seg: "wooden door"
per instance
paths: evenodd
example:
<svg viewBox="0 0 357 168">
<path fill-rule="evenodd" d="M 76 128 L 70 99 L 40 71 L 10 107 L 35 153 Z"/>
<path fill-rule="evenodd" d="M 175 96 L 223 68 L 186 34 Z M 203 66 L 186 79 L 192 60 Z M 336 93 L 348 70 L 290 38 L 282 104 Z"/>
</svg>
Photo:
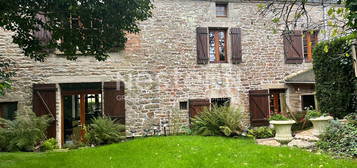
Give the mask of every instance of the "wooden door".
<svg viewBox="0 0 357 168">
<path fill-rule="evenodd" d="M 250 111 L 251 125 L 254 126 L 265 126 L 269 125 L 268 119 L 269 115 L 269 91 L 267 90 L 253 90 L 249 91 L 249 103 Z"/>
<path fill-rule="evenodd" d="M 192 99 L 194 100 L 189 100 L 189 116 L 190 120 L 199 113 L 203 111 L 205 108 L 209 108 L 210 107 L 210 103 L 209 99 Z"/>
<path fill-rule="evenodd" d="M 114 82 L 105 82 L 104 85 L 104 113 L 105 115 L 117 120 L 120 124 L 125 124 L 125 93 L 124 89 L 125 87 L 123 82 L 118 82 L 120 83 Z"/>
<path fill-rule="evenodd" d="M 56 93 L 57 89 L 55 84 L 34 84 L 33 87 L 33 110 L 34 112 L 37 116 L 48 115 L 53 119 L 50 124 L 48 129 L 47 130 L 47 138 L 56 138 Z"/>
</svg>

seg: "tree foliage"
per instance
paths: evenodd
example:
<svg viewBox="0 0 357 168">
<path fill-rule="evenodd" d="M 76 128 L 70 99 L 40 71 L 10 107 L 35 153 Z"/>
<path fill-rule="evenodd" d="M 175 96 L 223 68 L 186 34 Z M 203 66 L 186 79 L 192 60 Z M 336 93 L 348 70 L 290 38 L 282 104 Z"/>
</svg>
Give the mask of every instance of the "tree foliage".
<svg viewBox="0 0 357 168">
<path fill-rule="evenodd" d="M 13 36 L 13 42 L 19 45 L 24 51 L 25 55 L 37 60 L 42 61 L 48 56 L 49 51 L 58 50 L 62 52 L 69 59 L 74 60 L 80 55 L 89 55 L 93 56 L 100 61 L 106 60 L 108 56 L 108 52 L 115 48 L 119 50 L 124 48 L 126 40 L 125 33 L 135 33 L 139 32 L 138 21 L 142 21 L 151 16 L 151 8 L 153 7 L 150 0 L 10 0 L 0 0 L 0 27 L 15 32 Z"/>
<path fill-rule="evenodd" d="M 350 54 L 351 48 L 352 39 L 356 38 L 355 34 L 345 37 L 337 39 L 330 41 L 321 42 L 314 48 L 313 55 L 313 66 L 315 74 L 316 84 L 316 94 L 320 109 L 322 113 L 327 113 L 332 115 L 335 117 L 342 118 L 349 113 L 353 113 L 356 107 L 354 107 L 355 95 L 354 96 L 355 85 L 357 81 L 354 74 L 353 63 L 353 59 Z"/>
<path fill-rule="evenodd" d="M 346 0 L 346 9 L 347 7 L 350 11 L 350 13 L 347 17 L 348 21 L 347 25 L 353 29 L 355 31 L 357 31 L 357 1 L 355 0 Z"/>
<path fill-rule="evenodd" d="M 321 30 L 325 34 L 327 33 L 325 29 L 327 27 L 331 27 L 331 36 L 336 36 L 342 34 L 349 34 L 349 33 L 357 30 L 357 12 L 356 14 L 357 6 L 357 2 L 354 0 L 271 0 L 266 2 L 263 4 L 259 4 L 260 14 L 264 16 L 268 16 L 272 17 L 272 22 L 275 23 L 273 29 L 275 32 L 277 28 L 283 27 L 283 30 L 289 30 L 297 28 L 299 29 L 302 28 L 308 30 Z M 328 10 L 325 14 L 325 17 L 322 17 L 318 20 L 313 20 L 314 13 L 310 13 L 311 4 L 317 4 L 323 6 L 328 6 Z"/>
<path fill-rule="evenodd" d="M 0 65 L 0 96 L 3 96 L 5 93 L 6 89 L 7 89 L 11 88 L 11 79 L 10 79 L 14 74 L 14 72 L 10 70 L 10 67 L 13 63 L 9 60 L 1 60 Z"/>
</svg>

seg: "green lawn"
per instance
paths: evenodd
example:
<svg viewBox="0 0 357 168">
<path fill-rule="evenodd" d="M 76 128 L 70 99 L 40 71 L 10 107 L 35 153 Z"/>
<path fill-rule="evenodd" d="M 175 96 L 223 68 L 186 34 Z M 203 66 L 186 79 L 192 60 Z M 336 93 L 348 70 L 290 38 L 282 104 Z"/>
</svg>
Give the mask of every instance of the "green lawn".
<svg viewBox="0 0 357 168">
<path fill-rule="evenodd" d="M 137 139 L 122 143 L 94 148 L 89 148 L 64 152 L 30 153 L 0 153 L 0 167 L 3 168 L 66 168 L 88 168 L 92 167 L 99 168 L 128 168 L 132 167 L 138 168 L 142 167 L 161 168 L 183 168 L 187 167 L 196 168 L 218 167 L 216 168 L 249 167 L 266 168 L 270 167 L 317 168 L 324 168 L 329 167 L 334 168 L 353 167 L 357 167 L 357 160 L 336 160 L 326 155 L 321 155 L 315 154 L 299 149 L 293 149 L 286 147 L 275 147 L 261 146 L 254 144 L 254 141 L 245 139 L 233 139 L 221 137 L 178 136 L 175 137 L 157 137 Z"/>
</svg>

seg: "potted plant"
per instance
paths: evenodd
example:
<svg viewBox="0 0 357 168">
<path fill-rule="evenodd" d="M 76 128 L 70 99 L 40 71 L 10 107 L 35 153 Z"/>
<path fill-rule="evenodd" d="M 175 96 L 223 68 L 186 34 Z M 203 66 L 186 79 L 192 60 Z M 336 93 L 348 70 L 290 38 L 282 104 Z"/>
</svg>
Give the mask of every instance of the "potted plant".
<svg viewBox="0 0 357 168">
<path fill-rule="evenodd" d="M 312 132 L 314 136 L 318 136 L 323 133 L 326 129 L 329 123 L 333 118 L 333 117 L 322 113 L 316 110 L 311 108 L 307 108 L 306 111 L 307 111 L 305 117 L 307 119 L 311 121 L 313 125 L 313 132 Z"/>
<path fill-rule="evenodd" d="M 269 123 L 272 124 L 276 132 L 274 139 L 283 144 L 286 144 L 293 140 L 291 128 L 295 121 L 288 118 L 280 114 L 273 114 L 269 119 Z"/>
</svg>

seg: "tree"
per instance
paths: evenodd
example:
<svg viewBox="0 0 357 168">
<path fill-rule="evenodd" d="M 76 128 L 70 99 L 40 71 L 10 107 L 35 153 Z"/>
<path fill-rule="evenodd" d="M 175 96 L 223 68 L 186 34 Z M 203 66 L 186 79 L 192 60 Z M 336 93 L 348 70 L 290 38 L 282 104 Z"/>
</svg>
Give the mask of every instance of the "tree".
<svg viewBox="0 0 357 168">
<path fill-rule="evenodd" d="M 138 21 L 143 21 L 151 16 L 151 10 L 153 6 L 149 0 L 10 0 L 0 0 L 0 27 L 16 33 L 13 36 L 13 42 L 17 44 L 24 50 L 24 54 L 37 61 L 44 61 L 51 51 L 58 50 L 62 52 L 68 59 L 73 60 L 77 59 L 78 55 L 93 56 L 100 61 L 106 60 L 108 56 L 108 52 L 114 49 L 120 50 L 123 49 L 127 40 L 125 36 L 126 33 L 135 33 L 139 32 Z"/>
<path fill-rule="evenodd" d="M 284 23 L 283 30 L 288 30 L 293 29 L 302 24 L 304 29 L 309 30 L 320 29 L 324 30 L 329 25 L 332 29 L 332 36 L 336 36 L 338 34 L 348 34 L 352 32 L 356 32 L 357 28 L 357 12 L 356 14 L 357 6 L 357 2 L 354 0 L 269 0 L 264 4 L 260 4 L 259 7 L 261 15 L 265 16 L 269 16 L 273 17 L 272 22 L 276 23 L 276 27 L 280 27 Z M 311 3 L 317 3 L 323 6 L 331 4 L 335 6 L 325 11 L 324 17 L 317 21 L 312 19 L 307 6 Z M 323 32 L 324 34 L 327 32 Z"/>
</svg>

